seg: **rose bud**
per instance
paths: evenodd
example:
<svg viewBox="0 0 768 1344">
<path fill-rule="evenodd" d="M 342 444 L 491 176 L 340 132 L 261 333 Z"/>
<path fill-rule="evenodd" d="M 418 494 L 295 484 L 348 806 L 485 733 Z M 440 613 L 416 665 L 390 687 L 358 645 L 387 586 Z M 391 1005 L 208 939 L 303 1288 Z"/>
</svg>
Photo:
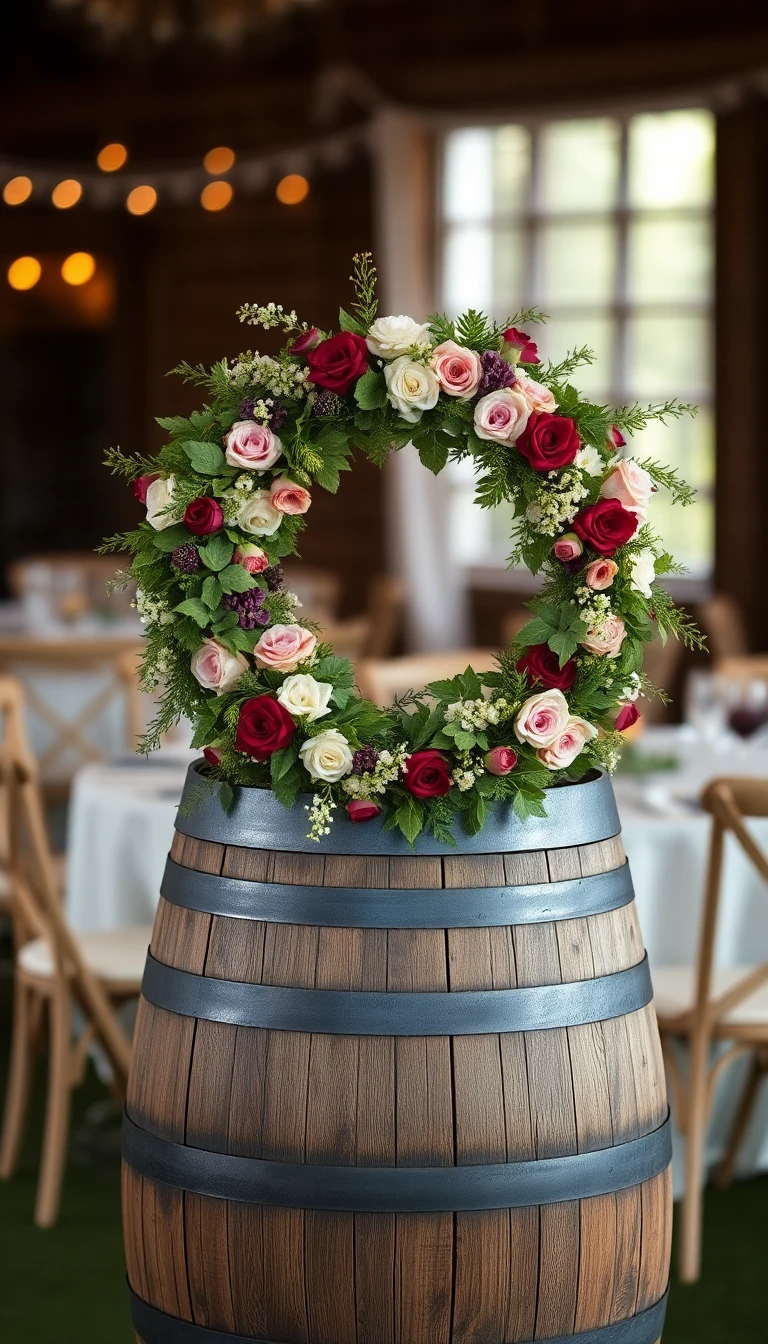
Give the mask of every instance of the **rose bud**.
<svg viewBox="0 0 768 1344">
<path fill-rule="evenodd" d="M 240 565 L 252 574 L 264 572 L 269 566 L 269 560 L 265 551 L 257 545 L 245 543 L 236 547 L 233 557 L 233 562 Z"/>
<path fill-rule="evenodd" d="M 357 823 L 368 821 L 381 814 L 382 810 L 375 802 L 368 800 L 354 799 L 346 804 L 346 810 L 351 821 Z"/>
<path fill-rule="evenodd" d="M 135 479 L 132 487 L 134 496 L 142 505 L 146 505 L 147 492 L 150 486 L 155 480 L 159 479 L 159 473 L 141 475 Z"/>
<path fill-rule="evenodd" d="M 204 758 L 208 764 L 215 767 L 220 764 L 222 757 L 222 750 L 216 747 L 207 746 L 203 748 L 203 754 Z"/>
<path fill-rule="evenodd" d="M 632 727 L 641 717 L 640 712 L 635 704 L 631 702 L 620 706 L 614 725 L 616 731 L 622 732 Z"/>
<path fill-rule="evenodd" d="M 297 356 L 302 355 L 316 347 L 322 339 L 322 334 L 317 328 L 310 328 L 298 337 L 290 347 L 290 353 Z"/>
<path fill-rule="evenodd" d="M 562 562 L 570 562 L 577 559 L 583 553 L 583 545 L 580 539 L 572 532 L 563 534 L 554 544 L 553 549 L 556 558 Z"/>
<path fill-rule="evenodd" d="M 513 327 L 504 331 L 504 340 L 516 353 L 516 357 L 520 362 L 528 364 L 539 364 L 540 360 L 536 343 L 532 341 L 526 333 Z"/>
<path fill-rule="evenodd" d="M 208 535 L 219 530 L 223 522 L 223 511 L 217 500 L 207 496 L 201 496 L 191 501 L 186 508 L 183 521 L 189 530 L 194 534 L 200 536 Z"/>
<path fill-rule="evenodd" d="M 485 766 L 488 773 L 498 776 L 509 774 L 517 762 L 517 755 L 509 746 L 496 746 L 484 755 Z"/>
<path fill-rule="evenodd" d="M 612 425 L 609 436 L 609 446 L 610 446 L 618 450 L 626 445 L 626 440 L 616 425 Z"/>
</svg>

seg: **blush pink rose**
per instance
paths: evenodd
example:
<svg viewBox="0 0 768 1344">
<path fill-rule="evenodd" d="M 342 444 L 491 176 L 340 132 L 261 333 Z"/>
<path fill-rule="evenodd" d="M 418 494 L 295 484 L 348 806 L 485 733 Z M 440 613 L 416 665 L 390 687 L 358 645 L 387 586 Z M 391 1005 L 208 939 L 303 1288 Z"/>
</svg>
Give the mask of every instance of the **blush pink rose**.
<svg viewBox="0 0 768 1344">
<path fill-rule="evenodd" d="M 588 565 L 584 576 L 586 585 L 594 591 L 602 591 L 610 587 L 618 570 L 618 565 L 613 560 L 605 558 L 593 561 Z"/>
<path fill-rule="evenodd" d="M 213 638 L 208 638 L 192 656 L 190 665 L 193 676 L 204 689 L 215 691 L 218 696 L 231 689 L 248 668 L 248 661 L 242 653 L 234 654 L 223 645 Z"/>
<path fill-rule="evenodd" d="M 317 644 L 317 637 L 312 632 L 297 624 L 276 624 L 263 633 L 255 647 L 254 654 L 257 666 L 277 671 L 292 672 L 301 663 L 309 659 L 313 653 Z"/>
<path fill-rule="evenodd" d="M 233 557 L 233 562 L 240 565 L 250 573 L 260 573 L 269 567 L 269 560 L 265 550 L 254 544 L 245 543 L 236 547 Z"/>
<path fill-rule="evenodd" d="M 520 370 L 517 374 L 517 386 L 526 399 L 532 412 L 539 412 L 552 413 L 556 411 L 557 405 L 554 395 L 547 387 L 531 378 Z"/>
<path fill-rule="evenodd" d="M 626 635 L 625 623 L 620 616 L 612 615 L 597 629 L 589 631 L 586 637 L 581 642 L 582 646 L 590 653 L 615 659 L 619 654 Z"/>
<path fill-rule="evenodd" d="M 525 429 L 531 412 L 529 404 L 523 394 L 515 389 L 505 388 L 487 394 L 477 401 L 474 413 L 474 424 L 476 433 L 483 439 L 505 442 L 515 442 Z"/>
<path fill-rule="evenodd" d="M 557 559 L 564 563 L 571 562 L 579 557 L 583 551 L 583 545 L 580 539 L 573 533 L 566 533 L 555 542 L 553 547 L 553 551 Z"/>
<path fill-rule="evenodd" d="M 474 395 L 478 388 L 483 375 L 483 369 L 480 357 L 477 353 L 449 340 L 435 348 L 432 358 L 432 366 L 442 391 L 451 396 L 469 399 Z"/>
<path fill-rule="evenodd" d="M 648 508 L 654 489 L 651 476 L 630 457 L 619 462 L 603 483 L 600 494 L 604 498 L 613 498 L 618 500 L 624 508 L 636 515 L 639 523 L 645 522 Z"/>
<path fill-rule="evenodd" d="M 247 470 L 265 471 L 273 466 L 282 454 L 282 445 L 280 439 L 265 425 L 248 420 L 236 423 L 226 438 L 225 460 L 232 466 Z"/>
<path fill-rule="evenodd" d="M 568 704 L 562 692 L 556 689 L 550 689 L 531 696 L 524 702 L 514 722 L 514 731 L 519 741 L 528 743 L 537 748 L 547 746 L 564 732 L 569 716 Z"/>
<path fill-rule="evenodd" d="M 272 505 L 281 513 L 291 515 L 299 515 L 307 512 L 311 504 L 311 495 L 305 488 L 286 478 L 280 478 L 273 481 L 270 490 L 270 497 Z"/>
<path fill-rule="evenodd" d="M 547 746 L 539 749 L 536 754 L 541 763 L 552 771 L 567 768 L 581 752 L 586 742 L 597 735 L 597 728 L 579 716 L 570 716 L 562 733 Z"/>
<path fill-rule="evenodd" d="M 505 746 L 498 746 L 493 748 L 485 754 L 484 759 L 486 769 L 491 775 L 501 776 L 510 773 L 517 762 L 517 755 L 511 747 Z"/>
</svg>

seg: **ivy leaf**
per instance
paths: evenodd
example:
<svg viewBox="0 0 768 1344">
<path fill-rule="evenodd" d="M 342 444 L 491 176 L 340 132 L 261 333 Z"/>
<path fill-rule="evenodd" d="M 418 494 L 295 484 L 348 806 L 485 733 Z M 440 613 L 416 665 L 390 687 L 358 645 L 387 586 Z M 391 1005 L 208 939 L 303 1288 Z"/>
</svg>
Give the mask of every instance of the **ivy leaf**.
<svg viewBox="0 0 768 1344">
<path fill-rule="evenodd" d="M 374 369 L 369 369 L 356 383 L 354 391 L 355 401 L 362 410 L 374 410 L 385 406 L 387 402 L 386 382 L 383 375 Z"/>
<path fill-rule="evenodd" d="M 177 547 L 189 541 L 189 532 L 183 525 L 177 524 L 168 528 L 158 531 L 153 538 L 153 544 L 156 549 L 164 553 L 170 553 Z"/>
<path fill-rule="evenodd" d="M 202 588 L 202 599 L 205 604 L 212 612 L 216 610 L 221 602 L 222 592 L 221 585 L 215 576 L 212 574 L 205 578 Z"/>
<path fill-rule="evenodd" d="M 183 448 L 190 460 L 192 468 L 200 474 L 210 476 L 216 476 L 226 469 L 227 465 L 223 451 L 215 443 L 190 440 L 183 442 Z"/>
<path fill-rule="evenodd" d="M 535 617 L 524 626 L 515 637 L 515 643 L 523 647 L 528 647 L 548 642 L 556 627 L 541 617 Z"/>
<path fill-rule="evenodd" d="M 340 329 L 354 333 L 363 336 L 367 334 L 362 324 L 342 307 L 339 308 L 339 325 Z"/>
<path fill-rule="evenodd" d="M 225 594 L 244 592 L 256 586 L 256 582 L 252 576 L 241 564 L 229 564 L 218 573 L 218 581 L 222 590 Z"/>
<path fill-rule="evenodd" d="M 199 548 L 199 553 L 207 568 L 215 572 L 222 571 L 229 563 L 233 553 L 233 543 L 220 532 L 213 536 L 209 542 Z"/>
<path fill-rule="evenodd" d="M 183 601 L 174 608 L 175 611 L 183 615 L 190 616 L 197 624 L 202 629 L 210 623 L 210 612 L 204 601 L 196 597 L 190 597 Z"/>
</svg>

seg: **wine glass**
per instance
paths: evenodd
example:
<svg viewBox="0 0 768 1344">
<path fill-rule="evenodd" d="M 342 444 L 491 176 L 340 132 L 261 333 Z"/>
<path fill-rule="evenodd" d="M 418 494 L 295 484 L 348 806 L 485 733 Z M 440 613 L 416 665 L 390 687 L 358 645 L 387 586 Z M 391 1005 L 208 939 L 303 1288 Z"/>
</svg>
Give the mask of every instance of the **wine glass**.
<svg viewBox="0 0 768 1344">
<path fill-rule="evenodd" d="M 768 721 L 768 683 L 761 679 L 753 678 L 733 684 L 732 699 L 728 720 L 729 727 L 738 735 L 745 739 L 749 738 Z"/>
</svg>

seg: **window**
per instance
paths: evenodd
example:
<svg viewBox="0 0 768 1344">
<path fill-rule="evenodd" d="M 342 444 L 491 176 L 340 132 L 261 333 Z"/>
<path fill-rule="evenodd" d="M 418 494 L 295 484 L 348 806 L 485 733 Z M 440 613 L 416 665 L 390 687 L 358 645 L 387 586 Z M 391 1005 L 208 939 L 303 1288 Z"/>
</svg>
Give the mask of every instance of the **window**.
<svg viewBox="0 0 768 1344">
<path fill-rule="evenodd" d="M 673 464 L 700 492 L 696 508 L 682 510 L 660 494 L 654 503 L 653 520 L 664 541 L 695 578 L 707 578 L 712 568 L 714 456 L 712 402 L 712 354 L 714 117 L 707 110 L 693 109 L 527 124 L 467 127 L 450 131 L 443 140 L 441 233 L 441 307 L 453 314 L 474 306 L 500 319 L 534 304 L 549 315 L 549 322 L 535 330 L 542 357 L 558 359 L 575 346 L 590 345 L 596 354 L 596 364 L 578 370 L 573 380 L 596 401 L 615 404 L 664 400 L 669 396 L 699 404 L 697 418 L 652 425 L 632 441 L 636 451 Z M 470 508 L 473 495 L 471 463 L 455 466 L 452 481 L 452 536 L 455 552 L 466 565 L 503 565 L 508 549 L 510 517 Z"/>
</svg>

